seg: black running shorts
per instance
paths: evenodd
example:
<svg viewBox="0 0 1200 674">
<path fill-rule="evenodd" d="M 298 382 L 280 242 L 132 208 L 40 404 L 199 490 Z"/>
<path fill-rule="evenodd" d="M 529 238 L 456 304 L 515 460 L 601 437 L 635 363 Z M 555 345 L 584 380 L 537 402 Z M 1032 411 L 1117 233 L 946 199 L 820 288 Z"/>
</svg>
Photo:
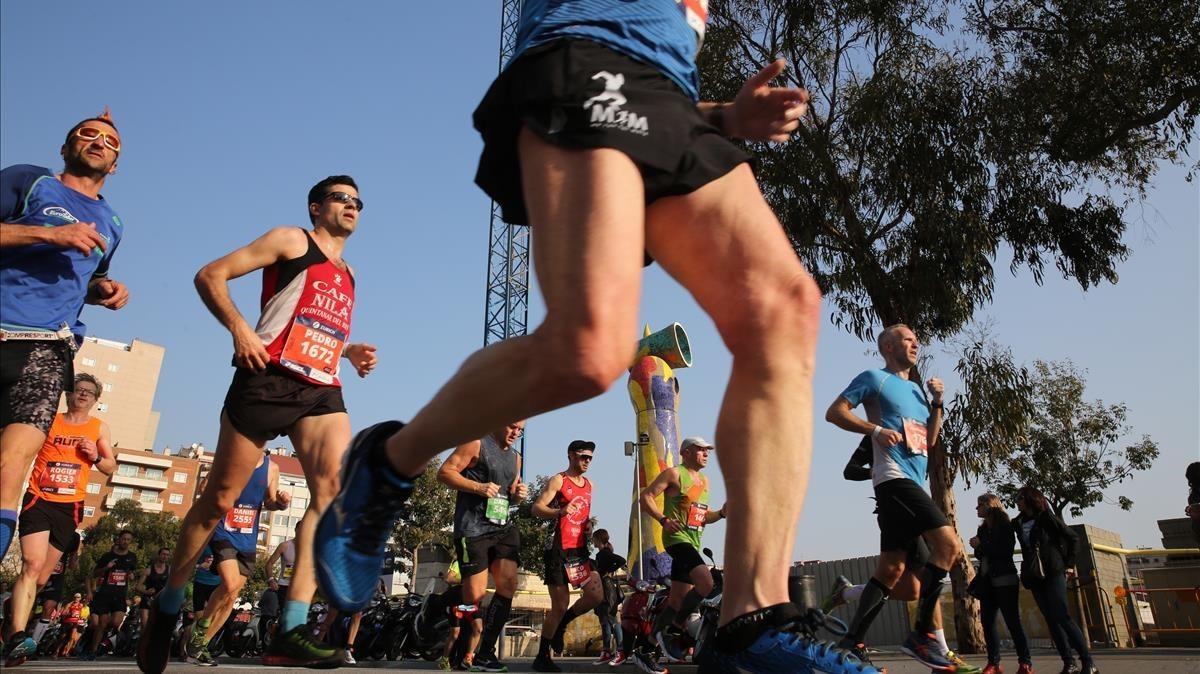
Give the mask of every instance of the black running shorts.
<svg viewBox="0 0 1200 674">
<path fill-rule="evenodd" d="M 61 340 L 47 341 L 0 341 L 0 428 L 12 423 L 19 423 L 33 426 L 48 434 L 54 420 L 61 394 L 65 391 L 73 390 L 74 371 L 70 346 Z"/>
<path fill-rule="evenodd" d="M 76 528 L 81 520 L 83 502 L 63 503 L 46 501 L 27 491 L 24 496 L 18 526 L 19 535 L 23 537 L 43 531 L 49 531 L 49 543 L 60 552 L 65 552 L 75 541 Z"/>
<path fill-rule="evenodd" d="M 504 529 L 474 537 L 455 536 L 455 547 L 460 566 L 460 572 L 463 578 L 487 571 L 492 562 L 503 559 L 519 562 L 520 534 L 515 526 L 509 526 Z"/>
<path fill-rule="evenodd" d="M 203 611 L 209 599 L 219 585 L 215 584 L 211 585 L 193 582 L 192 603 L 194 612 L 198 614 Z"/>
<path fill-rule="evenodd" d="M 920 537 L 923 533 L 949 524 L 945 516 L 936 506 L 927 492 L 918 484 L 908 478 L 898 478 L 881 483 L 874 488 L 877 502 L 877 520 L 881 534 L 881 551 L 910 550 L 913 540 Z"/>
<path fill-rule="evenodd" d="M 255 553 L 242 552 L 226 540 L 212 539 L 209 544 L 213 554 L 214 573 L 221 562 L 228 560 L 236 560 L 240 574 L 246 578 L 251 577 L 255 563 Z"/>
<path fill-rule="evenodd" d="M 750 157 L 701 117 L 693 100 L 659 70 L 599 44 L 583 40 L 561 40 L 527 51 L 497 78 L 474 113 L 474 126 L 481 134 L 485 143 L 475 182 L 500 205 L 505 222 L 528 226 L 517 147 L 518 133 L 523 125 L 548 142 L 571 148 L 611 148 L 623 152 L 635 162 L 643 176 L 646 204 L 663 197 L 687 194 L 724 175 Z"/>
<path fill-rule="evenodd" d="M 346 412 L 341 389 L 336 386 L 321 386 L 301 381 L 272 367 L 260 373 L 238 367 L 226 396 L 223 410 L 236 430 L 251 440 L 265 441 L 287 434 L 298 420 L 307 417 Z"/>
<path fill-rule="evenodd" d="M 545 577 L 545 585 L 550 586 L 564 586 L 569 584 L 565 566 L 566 560 L 570 559 L 575 563 L 591 563 L 590 559 L 586 548 L 579 548 L 567 550 L 563 550 L 557 546 L 553 546 L 544 552 L 543 557 Z M 593 571 L 596 565 L 591 564 Z"/>
<path fill-rule="evenodd" d="M 706 564 L 697 549 L 689 543 L 677 543 L 666 547 L 665 550 L 672 560 L 670 577 L 672 581 L 677 581 L 692 584 L 693 582 L 690 576 L 690 571 L 699 566 Z"/>
<path fill-rule="evenodd" d="M 128 609 L 125 592 L 119 591 L 102 590 L 95 593 L 92 601 L 89 606 L 92 615 L 101 616 L 106 616 L 113 613 L 125 613 Z"/>
</svg>

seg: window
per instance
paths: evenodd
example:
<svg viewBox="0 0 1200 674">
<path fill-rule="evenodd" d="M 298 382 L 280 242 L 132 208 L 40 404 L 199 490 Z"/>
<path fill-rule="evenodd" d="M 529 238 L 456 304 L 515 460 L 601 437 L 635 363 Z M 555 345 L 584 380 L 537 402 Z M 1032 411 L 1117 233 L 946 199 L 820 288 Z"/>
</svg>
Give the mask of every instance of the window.
<svg viewBox="0 0 1200 674">
<path fill-rule="evenodd" d="M 85 506 L 83 510 L 83 514 L 85 518 L 94 516 L 95 508 L 91 506 Z"/>
<path fill-rule="evenodd" d="M 144 477 L 148 479 L 161 480 L 164 478 L 164 470 L 161 468 L 147 468 Z"/>
<path fill-rule="evenodd" d="M 290 502 L 290 508 L 297 510 L 303 510 L 307 508 L 308 502 L 307 498 L 299 497 L 295 497 Z"/>
<path fill-rule="evenodd" d="M 111 392 L 113 389 L 113 385 L 110 383 L 104 383 L 103 386 L 103 390 L 106 392 Z"/>
<path fill-rule="evenodd" d="M 107 365 L 107 368 L 108 372 L 116 372 L 119 370 L 119 366 L 116 364 L 111 363 Z"/>
<path fill-rule="evenodd" d="M 84 366 L 95 367 L 96 363 L 95 359 L 85 357 L 80 360 Z"/>
<path fill-rule="evenodd" d="M 105 402 L 98 402 L 95 409 L 99 412 L 106 412 L 108 408 L 108 404 Z"/>
<path fill-rule="evenodd" d="M 277 526 L 286 526 L 288 519 L 286 515 L 278 514 L 275 517 L 274 524 Z"/>
<path fill-rule="evenodd" d="M 89 482 L 86 488 L 86 492 L 90 494 L 96 494 L 100 493 L 101 489 L 100 483 L 96 482 Z"/>
<path fill-rule="evenodd" d="M 173 479 L 175 483 L 186 483 L 188 480 L 188 476 L 186 472 L 180 471 L 174 472 Z"/>
<path fill-rule="evenodd" d="M 158 492 L 143 490 L 142 489 L 139 500 L 144 503 L 161 503 Z"/>
<path fill-rule="evenodd" d="M 112 495 L 111 495 L 114 501 L 125 499 L 130 499 L 134 498 L 134 494 L 133 489 L 129 487 L 118 486 L 113 488 Z"/>
<path fill-rule="evenodd" d="M 298 524 L 301 518 L 299 517 L 289 517 L 289 528 L 294 529 Z"/>
<path fill-rule="evenodd" d="M 139 470 L 137 466 L 133 464 L 120 464 L 117 471 L 117 475 L 129 477 L 137 477 L 139 473 Z"/>
<path fill-rule="evenodd" d="M 169 503 L 174 505 L 178 505 L 182 504 L 183 500 L 183 494 L 174 493 L 169 495 Z"/>
</svg>

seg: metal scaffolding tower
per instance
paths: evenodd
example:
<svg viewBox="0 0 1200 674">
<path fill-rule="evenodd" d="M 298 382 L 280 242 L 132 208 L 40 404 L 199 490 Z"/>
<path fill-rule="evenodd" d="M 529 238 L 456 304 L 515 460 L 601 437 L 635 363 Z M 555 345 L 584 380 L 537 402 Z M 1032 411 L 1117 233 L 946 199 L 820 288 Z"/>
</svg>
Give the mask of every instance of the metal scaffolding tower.
<svg viewBox="0 0 1200 674">
<path fill-rule="evenodd" d="M 529 286 L 529 231 L 527 227 L 511 225 L 502 221 L 498 205 L 492 201 L 490 211 L 488 270 L 486 280 L 484 346 L 527 333 Z M 516 44 L 518 23 L 521 12 L 522 0 L 502 0 L 499 65 L 501 69 L 512 55 Z"/>
</svg>

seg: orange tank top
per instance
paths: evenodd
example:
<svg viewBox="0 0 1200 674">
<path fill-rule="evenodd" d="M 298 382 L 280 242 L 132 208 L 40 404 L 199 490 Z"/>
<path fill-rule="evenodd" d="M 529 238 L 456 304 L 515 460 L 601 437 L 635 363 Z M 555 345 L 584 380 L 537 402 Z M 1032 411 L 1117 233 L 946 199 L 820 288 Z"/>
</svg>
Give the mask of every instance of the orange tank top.
<svg viewBox="0 0 1200 674">
<path fill-rule="evenodd" d="M 77 447 L 85 437 L 95 443 L 99 442 L 102 421 L 94 417 L 89 418 L 87 422 L 77 425 L 68 423 L 63 413 L 58 413 L 43 446 L 37 456 L 29 483 L 29 491 L 38 497 L 51 502 L 70 503 L 83 501 L 92 464 Z"/>
</svg>

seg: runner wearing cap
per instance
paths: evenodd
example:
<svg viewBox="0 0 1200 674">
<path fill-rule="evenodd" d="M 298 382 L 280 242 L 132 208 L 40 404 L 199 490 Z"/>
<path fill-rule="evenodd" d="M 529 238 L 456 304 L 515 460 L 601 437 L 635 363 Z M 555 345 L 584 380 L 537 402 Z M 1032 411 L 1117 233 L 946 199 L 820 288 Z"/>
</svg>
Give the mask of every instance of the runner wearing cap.
<svg viewBox="0 0 1200 674">
<path fill-rule="evenodd" d="M 709 568 L 700 555 L 701 539 L 704 527 L 725 517 L 725 506 L 715 512 L 708 508 L 708 481 L 701 471 L 707 466 L 709 454 L 715 447 L 701 437 L 688 437 L 680 446 L 681 466 L 666 469 L 640 493 L 641 508 L 661 524 L 663 531 L 663 543 L 672 560 L 670 592 L 666 604 L 656 621 L 655 628 L 659 644 L 665 654 L 679 661 L 685 656 L 678 643 L 683 622 L 713 590 L 714 582 Z M 659 509 L 656 499 L 663 495 L 663 509 Z"/>
<path fill-rule="evenodd" d="M 469 651 L 463 664 L 469 664 L 471 671 L 506 672 L 507 668 L 496 657 L 496 643 L 508 618 L 516 589 L 521 535 L 509 516 L 512 500 L 521 501 L 527 496 L 527 486 L 520 480 L 521 458 L 514 446 L 523 433 L 524 420 L 500 428 L 478 440 L 458 447 L 441 466 L 438 472 L 438 480 L 457 491 L 453 532 L 462 581 L 462 603 L 477 609 L 487 593 L 487 575 L 490 569 L 496 589 L 482 621 L 472 620 L 472 646 L 482 641 L 476 658 Z"/>
<path fill-rule="evenodd" d="M 533 663 L 534 671 L 557 672 L 562 670 L 551 660 L 551 648 L 562 654 L 565 629 L 574 619 L 589 612 L 603 600 L 603 587 L 589 557 L 587 543 L 590 533 L 590 511 L 593 490 L 591 481 L 584 476 L 593 458 L 595 445 L 592 441 L 573 440 L 567 448 L 569 463 L 568 469 L 553 476 L 531 507 L 532 514 L 542 519 L 554 520 L 553 535 L 544 554 L 545 578 L 551 597 L 551 609 L 544 622 L 538 655 Z M 581 590 L 581 596 L 568 608 L 570 597 L 568 585 Z"/>
</svg>

